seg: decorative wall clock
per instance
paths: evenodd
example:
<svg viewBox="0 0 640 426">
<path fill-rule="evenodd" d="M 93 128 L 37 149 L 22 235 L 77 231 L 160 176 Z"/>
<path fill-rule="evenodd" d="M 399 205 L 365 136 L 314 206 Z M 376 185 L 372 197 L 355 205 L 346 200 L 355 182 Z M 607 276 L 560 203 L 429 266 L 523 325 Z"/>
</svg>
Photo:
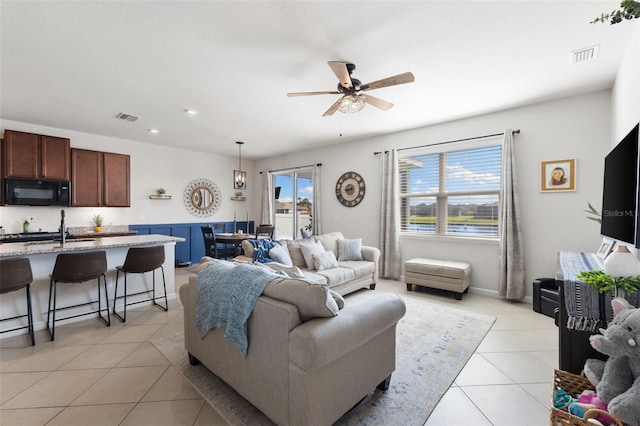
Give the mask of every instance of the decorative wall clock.
<svg viewBox="0 0 640 426">
<path fill-rule="evenodd" d="M 183 201 L 186 208 L 192 215 L 200 217 L 207 217 L 213 215 L 220 208 L 222 197 L 221 191 L 213 181 L 201 177 L 190 182 L 185 189 L 183 197 Z"/>
<path fill-rule="evenodd" d="M 350 207 L 357 206 L 363 200 L 366 189 L 364 180 L 361 175 L 355 172 L 345 172 L 338 180 L 336 186 L 336 195 L 339 202 L 345 206 Z"/>
</svg>

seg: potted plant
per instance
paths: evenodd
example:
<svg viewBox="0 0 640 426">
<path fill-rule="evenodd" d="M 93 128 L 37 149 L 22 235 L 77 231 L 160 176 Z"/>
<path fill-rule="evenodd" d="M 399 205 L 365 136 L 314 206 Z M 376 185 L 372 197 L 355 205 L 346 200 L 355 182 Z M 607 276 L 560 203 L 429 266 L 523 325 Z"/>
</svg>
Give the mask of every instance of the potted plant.
<svg viewBox="0 0 640 426">
<path fill-rule="evenodd" d="M 160 195 L 164 195 L 166 192 L 167 191 L 163 188 L 158 188 L 156 191 L 157 194 Z"/>
<path fill-rule="evenodd" d="M 577 278 L 588 284 L 596 287 L 600 293 L 609 293 L 616 297 L 625 297 L 625 295 L 631 295 L 640 290 L 640 276 L 613 277 L 600 270 L 593 270 L 589 271 L 583 271 L 578 274 Z"/>
<path fill-rule="evenodd" d="M 94 231 L 100 233 L 98 232 L 102 232 L 102 226 L 104 218 L 103 217 L 101 214 L 95 214 L 92 218 L 92 220 L 95 226 Z"/>
</svg>

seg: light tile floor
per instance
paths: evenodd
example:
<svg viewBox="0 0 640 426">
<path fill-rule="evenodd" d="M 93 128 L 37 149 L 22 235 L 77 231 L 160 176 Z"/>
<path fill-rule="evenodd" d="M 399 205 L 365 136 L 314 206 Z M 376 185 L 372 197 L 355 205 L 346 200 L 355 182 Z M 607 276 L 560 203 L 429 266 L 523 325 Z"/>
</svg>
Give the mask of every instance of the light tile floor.
<svg viewBox="0 0 640 426">
<path fill-rule="evenodd" d="M 112 317 L 112 327 L 106 327 L 96 318 L 56 326 L 56 341 L 50 342 L 46 331 L 37 331 L 35 348 L 30 346 L 26 335 L 0 339 L 0 426 L 61 425 L 67 426 L 106 425 L 224 425 L 228 424 L 170 364 L 150 342 L 154 338 L 182 331 L 182 308 L 178 299 L 170 301 L 168 313 L 151 306 L 128 310 L 127 324 Z M 548 424 L 548 410 L 553 372 L 558 362 L 558 334 L 551 318 L 533 312 L 530 304 L 514 303 L 475 294 L 465 295 L 462 301 L 457 301 L 449 294 L 427 290 L 408 293 L 403 282 L 380 280 L 378 291 L 396 292 L 404 297 L 423 298 L 433 302 L 497 317 L 496 323 L 426 422 L 425 426 L 539 425 Z M 176 289 L 187 281 L 189 273 L 183 268 L 176 271 Z"/>
</svg>

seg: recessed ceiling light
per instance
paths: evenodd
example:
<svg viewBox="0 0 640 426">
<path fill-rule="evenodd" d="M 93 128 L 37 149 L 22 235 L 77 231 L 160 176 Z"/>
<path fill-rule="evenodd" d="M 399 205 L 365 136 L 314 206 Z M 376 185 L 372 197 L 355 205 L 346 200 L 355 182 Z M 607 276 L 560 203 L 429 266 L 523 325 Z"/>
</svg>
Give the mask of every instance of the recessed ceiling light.
<svg viewBox="0 0 640 426">
<path fill-rule="evenodd" d="M 148 129 L 149 132 L 153 134 L 155 134 L 159 133 L 159 130 L 157 129 Z"/>
<path fill-rule="evenodd" d="M 187 114 L 192 115 L 198 114 L 197 113 L 198 111 L 194 109 L 186 109 L 184 110 Z"/>
</svg>

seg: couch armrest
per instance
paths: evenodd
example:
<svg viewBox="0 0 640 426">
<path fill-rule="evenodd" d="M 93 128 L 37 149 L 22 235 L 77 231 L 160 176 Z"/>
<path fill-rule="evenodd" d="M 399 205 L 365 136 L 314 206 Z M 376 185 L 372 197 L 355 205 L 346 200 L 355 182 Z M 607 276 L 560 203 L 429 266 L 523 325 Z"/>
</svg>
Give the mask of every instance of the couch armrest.
<svg viewBox="0 0 640 426">
<path fill-rule="evenodd" d="M 404 316 L 406 309 L 403 299 L 394 294 L 386 293 L 378 294 L 342 309 L 337 316 L 330 318 L 318 318 L 304 323 L 297 327 L 291 332 L 289 340 L 289 361 L 304 370 L 311 370 L 320 368 L 334 360 L 352 351 L 395 325 Z"/>
<path fill-rule="evenodd" d="M 370 261 L 375 263 L 374 274 L 374 283 L 377 283 L 379 278 L 379 265 L 380 251 L 378 248 L 370 246 L 362 246 L 361 251 L 363 260 Z"/>
</svg>

